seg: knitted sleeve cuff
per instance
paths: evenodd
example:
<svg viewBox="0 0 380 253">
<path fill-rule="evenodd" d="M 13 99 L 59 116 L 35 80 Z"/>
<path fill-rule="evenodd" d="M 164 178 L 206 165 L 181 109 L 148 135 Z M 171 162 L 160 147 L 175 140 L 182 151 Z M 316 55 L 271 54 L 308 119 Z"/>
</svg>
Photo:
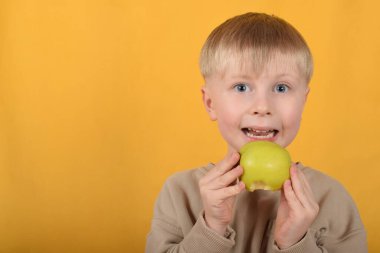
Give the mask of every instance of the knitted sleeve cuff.
<svg viewBox="0 0 380 253">
<path fill-rule="evenodd" d="M 275 243 L 273 245 L 273 253 L 302 253 L 306 252 L 311 253 L 319 253 L 322 251 L 321 250 L 317 245 L 312 232 L 309 230 L 303 238 L 303 239 L 294 245 L 288 248 L 284 249 L 279 249 Z"/>
<path fill-rule="evenodd" d="M 208 227 L 207 226 L 202 212 L 199 217 L 189 234 L 185 237 L 181 244 L 186 252 L 193 252 L 200 253 L 198 252 L 218 253 L 229 252 L 231 248 L 235 245 L 235 232 L 232 228 L 228 226 L 227 231 L 225 237 L 220 235 L 216 232 Z"/>
</svg>

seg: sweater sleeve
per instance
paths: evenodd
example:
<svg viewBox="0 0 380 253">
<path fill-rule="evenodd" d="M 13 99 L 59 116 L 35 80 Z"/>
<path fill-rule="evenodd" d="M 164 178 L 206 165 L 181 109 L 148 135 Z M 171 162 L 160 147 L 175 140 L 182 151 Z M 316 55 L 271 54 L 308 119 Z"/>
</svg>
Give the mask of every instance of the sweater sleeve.
<svg viewBox="0 0 380 253">
<path fill-rule="evenodd" d="M 302 253 L 306 252 L 311 253 L 327 253 L 331 252 L 338 253 L 366 253 L 368 252 L 366 240 L 366 234 L 364 230 L 353 231 L 344 238 L 340 240 L 336 240 L 336 239 L 325 244 L 318 235 L 320 234 L 320 231 L 313 231 L 313 229 L 310 229 L 302 240 L 296 244 L 286 249 L 280 250 L 274 243 L 271 252 L 276 253 Z"/>
<path fill-rule="evenodd" d="M 146 246 L 146 253 L 175 252 L 197 253 L 201 252 L 208 253 L 220 253 L 229 252 L 234 245 L 235 232 L 229 227 L 228 230 L 229 234 L 228 238 L 221 236 L 207 226 L 203 217 L 203 211 L 199 212 L 194 224 L 189 224 L 189 231 L 184 231 L 184 225 L 177 222 L 183 222 L 182 216 L 192 217 L 191 213 L 187 214 L 191 210 L 179 210 L 177 203 L 183 201 L 180 196 L 184 196 L 181 193 L 181 189 L 177 189 L 175 185 L 171 184 L 169 180 L 164 186 L 157 199 L 154 210 L 154 216 L 152 221 L 151 230 L 148 236 Z"/>
</svg>

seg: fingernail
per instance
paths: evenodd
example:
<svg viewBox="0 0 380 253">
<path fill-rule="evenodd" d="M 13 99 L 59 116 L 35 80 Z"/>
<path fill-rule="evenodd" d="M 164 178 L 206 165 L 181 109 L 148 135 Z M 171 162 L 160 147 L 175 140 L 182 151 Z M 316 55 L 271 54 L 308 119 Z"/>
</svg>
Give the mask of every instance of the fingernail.
<svg viewBox="0 0 380 253">
<path fill-rule="evenodd" d="M 236 165 L 240 164 L 239 163 L 240 157 L 238 153 L 233 153 L 232 160 L 235 161 L 236 161 Z"/>
</svg>

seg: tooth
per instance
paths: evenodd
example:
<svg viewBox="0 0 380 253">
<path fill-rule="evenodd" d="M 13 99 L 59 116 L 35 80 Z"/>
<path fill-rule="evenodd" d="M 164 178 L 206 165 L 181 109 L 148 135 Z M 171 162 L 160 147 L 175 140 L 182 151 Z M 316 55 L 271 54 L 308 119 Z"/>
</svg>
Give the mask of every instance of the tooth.
<svg viewBox="0 0 380 253">
<path fill-rule="evenodd" d="M 251 131 L 253 132 L 246 131 L 246 135 L 251 138 L 255 138 L 260 139 L 270 138 L 274 137 L 274 131 Z"/>
</svg>

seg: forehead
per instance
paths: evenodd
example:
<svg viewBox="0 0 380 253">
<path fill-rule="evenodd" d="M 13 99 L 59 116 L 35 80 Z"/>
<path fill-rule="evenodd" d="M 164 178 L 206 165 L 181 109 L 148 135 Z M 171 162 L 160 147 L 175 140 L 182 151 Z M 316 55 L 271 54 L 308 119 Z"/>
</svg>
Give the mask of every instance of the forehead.
<svg viewBox="0 0 380 253">
<path fill-rule="evenodd" d="M 276 53 L 264 58 L 253 58 L 243 54 L 239 55 L 234 54 L 227 57 L 228 61 L 222 62 L 220 64 L 213 75 L 216 75 L 224 79 L 227 76 L 249 76 L 253 74 L 258 75 L 269 75 L 267 76 L 276 75 L 289 75 L 306 80 L 306 75 L 302 67 L 302 58 L 294 54 L 288 54 Z"/>
</svg>

